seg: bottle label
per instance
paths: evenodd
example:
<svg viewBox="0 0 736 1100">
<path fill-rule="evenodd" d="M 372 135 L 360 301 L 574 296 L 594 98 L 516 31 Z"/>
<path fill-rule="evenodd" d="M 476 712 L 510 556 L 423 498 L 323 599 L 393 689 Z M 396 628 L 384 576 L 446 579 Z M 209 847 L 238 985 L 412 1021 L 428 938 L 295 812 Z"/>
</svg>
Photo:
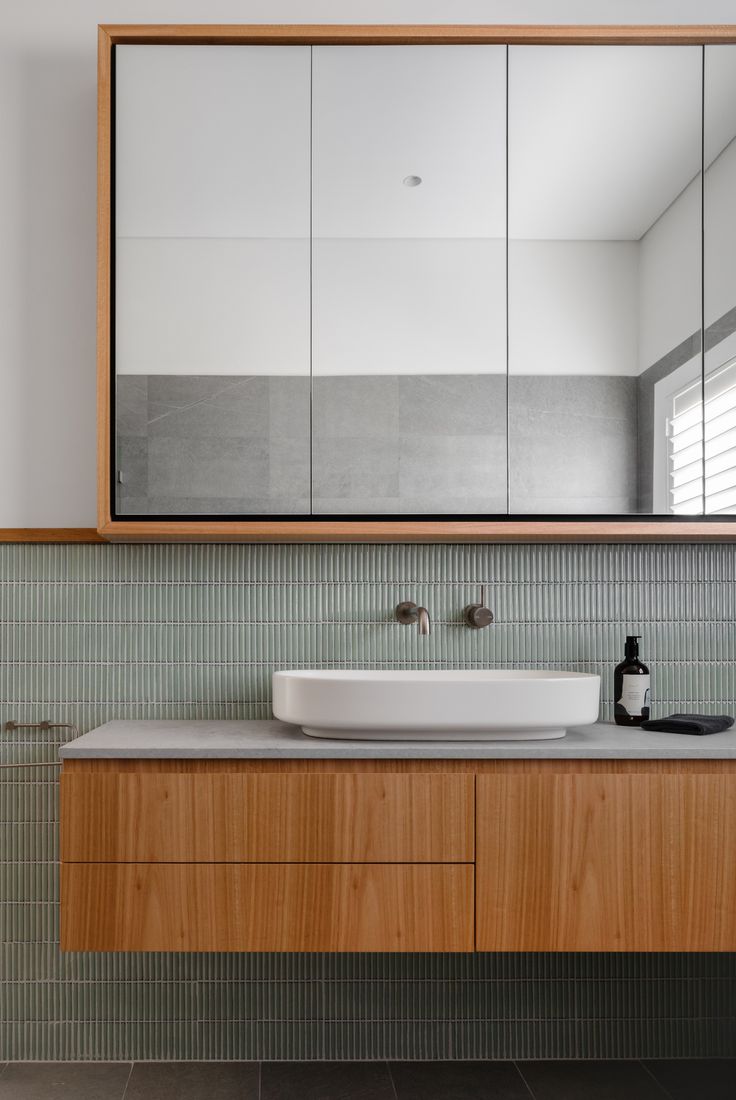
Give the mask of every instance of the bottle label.
<svg viewBox="0 0 736 1100">
<path fill-rule="evenodd" d="M 650 702 L 650 674 L 623 674 L 621 696 L 617 702 L 630 717 L 641 717 L 648 718 Z"/>
</svg>

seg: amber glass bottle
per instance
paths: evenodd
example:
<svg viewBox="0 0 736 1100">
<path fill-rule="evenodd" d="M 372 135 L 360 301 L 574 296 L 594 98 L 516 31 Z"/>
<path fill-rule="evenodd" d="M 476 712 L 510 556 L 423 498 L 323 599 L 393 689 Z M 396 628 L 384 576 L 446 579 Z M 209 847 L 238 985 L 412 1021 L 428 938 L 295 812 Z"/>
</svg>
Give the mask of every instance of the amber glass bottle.
<svg viewBox="0 0 736 1100">
<path fill-rule="evenodd" d="M 614 675 L 614 717 L 616 724 L 624 726 L 639 726 L 650 717 L 650 676 L 648 667 L 639 660 L 638 640 L 640 636 L 627 636 L 624 660 L 616 667 Z"/>
</svg>

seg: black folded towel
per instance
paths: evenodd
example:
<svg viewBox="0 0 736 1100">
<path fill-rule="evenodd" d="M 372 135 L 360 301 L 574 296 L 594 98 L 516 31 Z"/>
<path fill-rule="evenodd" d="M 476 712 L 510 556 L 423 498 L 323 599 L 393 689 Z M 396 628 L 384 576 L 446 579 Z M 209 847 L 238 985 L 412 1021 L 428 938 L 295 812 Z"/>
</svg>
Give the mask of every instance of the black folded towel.
<svg viewBox="0 0 736 1100">
<path fill-rule="evenodd" d="M 693 714 L 674 714 L 665 718 L 643 721 L 640 728 L 648 730 L 686 734 L 702 735 L 718 733 L 729 729 L 734 723 L 734 718 L 723 715 L 718 716 Z"/>
</svg>

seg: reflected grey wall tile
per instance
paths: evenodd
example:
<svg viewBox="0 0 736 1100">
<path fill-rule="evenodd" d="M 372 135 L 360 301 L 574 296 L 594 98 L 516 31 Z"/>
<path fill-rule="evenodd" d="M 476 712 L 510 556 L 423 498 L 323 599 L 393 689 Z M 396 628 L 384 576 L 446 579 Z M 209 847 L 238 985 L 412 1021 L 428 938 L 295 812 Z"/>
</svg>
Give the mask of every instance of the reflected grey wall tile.
<svg viewBox="0 0 736 1100">
<path fill-rule="evenodd" d="M 705 333 L 705 348 L 706 352 L 710 350 L 723 340 L 736 331 L 736 306 L 729 310 L 715 321 L 708 326 Z"/>
<path fill-rule="evenodd" d="M 314 500 L 314 512 L 315 516 L 338 515 L 352 516 L 365 514 L 382 515 L 402 515 L 406 503 L 399 496 L 388 497 L 352 495 L 348 497 L 335 497 L 315 495 Z"/>
<path fill-rule="evenodd" d="M 146 439 L 139 436 L 119 436 L 116 445 L 116 490 L 119 501 L 123 502 L 132 497 L 146 497 L 148 490 L 148 444 Z"/>
<path fill-rule="evenodd" d="M 425 435 L 446 435 L 457 436 L 480 435 L 506 435 L 506 375 L 449 375 L 408 375 L 399 377 L 399 427 L 402 433 L 409 432 Z"/>
<path fill-rule="evenodd" d="M 225 385 L 231 384 L 240 380 L 238 376 L 206 375 L 167 375 L 149 375 L 148 396 L 150 402 L 166 407 L 183 408 L 203 400 L 209 399 Z"/>
<path fill-rule="evenodd" d="M 402 435 L 400 439 L 400 469 L 399 484 L 401 497 L 415 496 L 434 500 L 445 509 L 460 497 L 468 496 L 485 498 L 489 505 L 488 511 L 506 510 L 506 436 L 462 436 L 444 435 L 440 436 Z"/>
<path fill-rule="evenodd" d="M 469 496 L 455 489 L 449 494 L 403 495 L 397 503 L 397 514 L 457 516 L 458 512 L 463 515 L 479 515 L 486 516 L 506 513 L 506 498 L 505 485 L 499 489 L 500 496 L 479 495 L 484 490 L 481 483 L 477 489 L 479 496 Z M 467 492 L 472 492 L 474 487 L 470 487 Z"/>
<path fill-rule="evenodd" d="M 147 397 L 145 432 L 134 446 L 128 437 L 118 438 L 118 455 L 130 469 L 127 483 L 115 489 L 119 513 L 126 515 L 176 515 L 306 513 L 309 509 L 309 444 L 310 402 L 308 377 L 154 376 L 143 380 Z"/>
<path fill-rule="evenodd" d="M 631 497 L 595 495 L 595 485 L 582 485 L 575 497 L 538 494 L 534 492 L 525 492 L 523 487 L 517 488 L 512 497 L 513 513 L 519 515 L 527 513 L 531 515 L 574 515 L 578 514 L 591 515 L 631 515 L 634 510 Z M 562 466 L 557 468 L 563 480 L 566 469 Z"/>
<path fill-rule="evenodd" d="M 124 497 L 119 512 L 124 515 L 210 515 L 237 515 L 241 514 L 264 515 L 277 513 L 306 514 L 309 510 L 309 496 L 298 498 L 291 496 L 280 498 L 269 493 L 260 495 L 231 497 L 223 497 L 156 496 L 150 495 L 144 498 Z"/>
<path fill-rule="evenodd" d="M 272 376 L 268 380 L 269 416 L 270 432 L 272 436 L 286 436 L 309 443 L 310 431 L 310 379 L 306 377 L 287 376 L 281 377 Z"/>
<path fill-rule="evenodd" d="M 394 436 L 368 435 L 344 437 L 323 437 L 316 434 L 313 444 L 313 478 L 315 507 L 324 498 L 342 499 L 349 504 L 354 499 L 373 497 L 399 497 L 399 440 Z"/>
<path fill-rule="evenodd" d="M 510 413 L 518 415 L 522 424 L 524 414 L 540 413 L 555 418 L 564 418 L 567 414 L 594 419 L 631 421 L 636 416 L 636 379 L 632 377 L 612 376 L 511 375 L 508 380 Z"/>
<path fill-rule="evenodd" d="M 196 496 L 220 498 L 229 497 L 238 499 L 246 495 L 266 497 L 268 493 L 268 437 L 232 438 L 190 438 L 158 437 L 149 441 L 149 490 L 155 496 Z"/>
<path fill-rule="evenodd" d="M 509 459 L 510 509 L 512 513 L 617 513 L 636 512 L 638 502 L 636 379 L 623 377 L 511 376 L 509 380 Z"/>
<path fill-rule="evenodd" d="M 653 512 L 654 500 L 653 470 L 654 464 L 654 385 L 647 377 L 647 371 L 637 379 L 638 426 L 637 455 L 638 468 L 637 473 L 638 484 L 637 509 L 644 514 Z"/>
<path fill-rule="evenodd" d="M 264 377 L 223 380 L 223 384 L 205 397 L 184 406 L 176 407 L 170 402 L 165 403 L 164 410 L 151 408 L 149 415 L 148 434 L 151 439 L 161 436 L 185 439 L 266 436 L 269 430 L 269 379 Z M 180 378 L 172 376 L 175 388 Z M 160 386 L 161 391 L 166 395 L 166 386 Z"/>
<path fill-rule="evenodd" d="M 313 407 L 315 443 L 328 439 L 375 436 L 388 437 L 395 440 L 398 436 L 399 424 L 399 379 L 395 376 L 376 375 L 349 377 L 314 377 L 313 382 Z"/>
<path fill-rule="evenodd" d="M 116 433 L 120 436 L 145 436 L 147 431 L 148 401 L 148 376 L 124 375 L 116 377 L 115 390 L 115 423 Z"/>
<path fill-rule="evenodd" d="M 269 493 L 270 509 L 274 511 L 280 502 L 289 511 L 302 511 L 308 514 L 310 507 L 310 443 L 308 435 L 299 434 L 289 435 L 276 434 L 272 429 L 269 439 Z"/>
</svg>

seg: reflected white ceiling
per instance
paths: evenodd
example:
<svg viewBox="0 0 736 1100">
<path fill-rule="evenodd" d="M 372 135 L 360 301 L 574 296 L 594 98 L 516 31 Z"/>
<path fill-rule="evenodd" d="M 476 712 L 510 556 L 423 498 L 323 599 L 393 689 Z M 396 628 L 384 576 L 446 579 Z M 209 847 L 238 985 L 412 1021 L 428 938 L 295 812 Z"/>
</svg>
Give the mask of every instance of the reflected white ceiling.
<svg viewBox="0 0 736 1100">
<path fill-rule="evenodd" d="M 400 50 L 390 47 L 316 47 L 313 52 L 313 175 L 314 231 L 320 237 L 503 237 L 505 233 L 505 48 L 497 46 L 429 46 Z M 566 240 L 639 240 L 701 169 L 701 47 L 532 47 L 509 48 L 509 230 L 512 238 Z M 707 87 L 706 156 L 710 162 L 736 134 L 736 75 L 724 49 L 710 64 Z M 405 186 L 407 176 L 420 176 L 420 186 Z"/>
<path fill-rule="evenodd" d="M 704 144 L 705 162 L 708 166 L 730 143 L 736 136 L 736 51 L 733 45 L 708 46 L 705 52 L 705 127 Z"/>
<path fill-rule="evenodd" d="M 505 135 L 506 53 L 505 46 L 327 47 L 313 49 L 313 228 L 316 236 L 365 238 L 468 237 L 503 237 L 505 233 Z M 407 186 L 402 181 L 410 175 L 422 178 L 420 186 Z"/>
<path fill-rule="evenodd" d="M 701 169 L 701 49 L 697 47 L 526 47 L 509 49 L 509 236 L 542 239 L 638 240 Z"/>
</svg>

